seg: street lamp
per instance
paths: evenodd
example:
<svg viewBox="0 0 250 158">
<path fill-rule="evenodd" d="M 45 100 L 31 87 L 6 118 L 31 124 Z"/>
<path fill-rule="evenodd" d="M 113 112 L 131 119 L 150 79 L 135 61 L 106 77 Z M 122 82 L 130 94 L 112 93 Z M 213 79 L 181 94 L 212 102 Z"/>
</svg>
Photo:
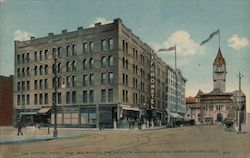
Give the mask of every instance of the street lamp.
<svg viewBox="0 0 250 158">
<path fill-rule="evenodd" d="M 241 128 L 242 116 L 242 108 L 244 105 L 244 95 L 241 90 L 240 90 L 237 95 L 236 101 L 237 103 L 237 109 L 238 115 L 237 113 L 238 119 L 237 117 L 238 123 L 238 131 L 241 132 Z"/>
<path fill-rule="evenodd" d="M 57 112 L 58 96 L 58 83 L 57 68 L 57 52 L 55 51 L 53 52 L 54 66 L 54 82 L 55 80 L 54 90 L 55 96 L 53 104 L 54 118 L 54 126 L 53 137 L 56 138 L 58 134 L 57 127 Z"/>
</svg>

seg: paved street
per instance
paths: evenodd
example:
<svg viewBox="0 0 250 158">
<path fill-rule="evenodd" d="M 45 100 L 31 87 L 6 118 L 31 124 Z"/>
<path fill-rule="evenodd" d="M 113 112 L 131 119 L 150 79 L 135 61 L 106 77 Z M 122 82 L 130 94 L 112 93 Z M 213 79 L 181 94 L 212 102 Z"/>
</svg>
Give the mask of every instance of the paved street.
<svg viewBox="0 0 250 158">
<path fill-rule="evenodd" d="M 123 158 L 132 157 L 145 158 L 149 157 L 160 158 L 173 158 L 177 157 L 194 158 L 225 158 L 250 158 L 250 140 L 249 133 L 244 133 L 238 134 L 234 132 L 225 132 L 222 126 L 214 125 L 212 126 L 202 126 L 184 127 L 168 129 L 148 130 L 141 131 L 137 130 L 106 130 L 102 131 L 81 129 L 59 129 L 59 133 L 62 139 L 50 139 L 41 141 L 17 143 L 13 144 L 4 144 L 0 145 L 0 158 L 32 158 L 36 157 L 41 158 L 80 158 L 84 157 L 89 158 L 97 157 L 108 158 Z M 47 129 L 43 129 L 39 130 L 23 129 L 25 135 L 38 135 L 43 136 L 47 135 Z M 16 129 L 9 129 L 1 129 L 1 138 L 3 138 L 11 135 L 16 138 Z"/>
</svg>

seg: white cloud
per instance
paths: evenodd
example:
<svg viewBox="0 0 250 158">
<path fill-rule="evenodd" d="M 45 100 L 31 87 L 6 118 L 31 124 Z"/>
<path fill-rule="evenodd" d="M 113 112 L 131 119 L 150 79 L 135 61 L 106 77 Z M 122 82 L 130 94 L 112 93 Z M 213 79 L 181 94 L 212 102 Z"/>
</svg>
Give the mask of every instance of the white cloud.
<svg viewBox="0 0 250 158">
<path fill-rule="evenodd" d="M 174 32 L 170 37 L 166 39 L 163 43 L 155 45 L 155 49 L 157 50 L 163 48 L 168 48 L 173 46 L 176 45 L 176 47 L 178 55 L 188 56 L 189 55 L 194 55 L 198 53 L 201 53 L 202 48 L 200 47 L 199 43 L 197 43 L 193 40 L 188 32 L 181 30 L 177 30 L 179 31 Z M 160 52 L 162 53 L 169 54 L 173 52 L 171 52 Z"/>
<path fill-rule="evenodd" d="M 0 0 L 0 4 L 4 2 L 6 0 Z"/>
<path fill-rule="evenodd" d="M 242 49 L 240 48 L 245 47 L 249 45 L 250 45 L 250 40 L 246 39 L 248 38 L 240 37 L 236 34 L 234 36 L 233 34 L 229 40 L 228 38 L 228 45 L 233 48 L 237 50 Z"/>
<path fill-rule="evenodd" d="M 97 23 L 101 22 L 102 26 L 104 24 L 112 23 L 112 21 L 104 18 L 97 17 L 92 24 L 89 25 L 89 27 L 94 27 L 95 23 Z"/>
<path fill-rule="evenodd" d="M 19 41 L 31 40 L 30 39 L 30 37 L 35 35 L 32 35 L 34 34 L 25 31 L 17 30 L 16 32 L 15 30 L 14 36 L 14 40 Z"/>
</svg>

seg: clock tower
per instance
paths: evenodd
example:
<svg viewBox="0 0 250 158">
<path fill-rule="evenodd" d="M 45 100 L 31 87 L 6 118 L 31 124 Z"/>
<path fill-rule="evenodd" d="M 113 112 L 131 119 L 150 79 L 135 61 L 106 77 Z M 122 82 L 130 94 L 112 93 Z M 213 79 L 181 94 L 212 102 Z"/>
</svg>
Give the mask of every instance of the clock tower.
<svg viewBox="0 0 250 158">
<path fill-rule="evenodd" d="M 213 76 L 214 90 L 216 89 L 220 91 L 221 92 L 225 92 L 226 72 L 227 74 L 226 69 L 226 63 L 222 55 L 220 48 L 219 48 L 218 52 L 213 64 Z"/>
</svg>

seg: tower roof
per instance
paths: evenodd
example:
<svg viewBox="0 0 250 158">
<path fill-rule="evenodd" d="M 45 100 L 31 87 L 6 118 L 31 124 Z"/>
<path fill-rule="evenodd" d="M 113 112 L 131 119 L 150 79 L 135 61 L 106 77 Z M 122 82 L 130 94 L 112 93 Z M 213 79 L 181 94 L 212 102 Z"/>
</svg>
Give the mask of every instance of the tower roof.
<svg viewBox="0 0 250 158">
<path fill-rule="evenodd" d="M 214 61 L 213 65 L 221 65 L 225 64 L 225 61 L 222 55 L 220 48 L 219 49 L 217 53 L 217 55 Z"/>
</svg>

